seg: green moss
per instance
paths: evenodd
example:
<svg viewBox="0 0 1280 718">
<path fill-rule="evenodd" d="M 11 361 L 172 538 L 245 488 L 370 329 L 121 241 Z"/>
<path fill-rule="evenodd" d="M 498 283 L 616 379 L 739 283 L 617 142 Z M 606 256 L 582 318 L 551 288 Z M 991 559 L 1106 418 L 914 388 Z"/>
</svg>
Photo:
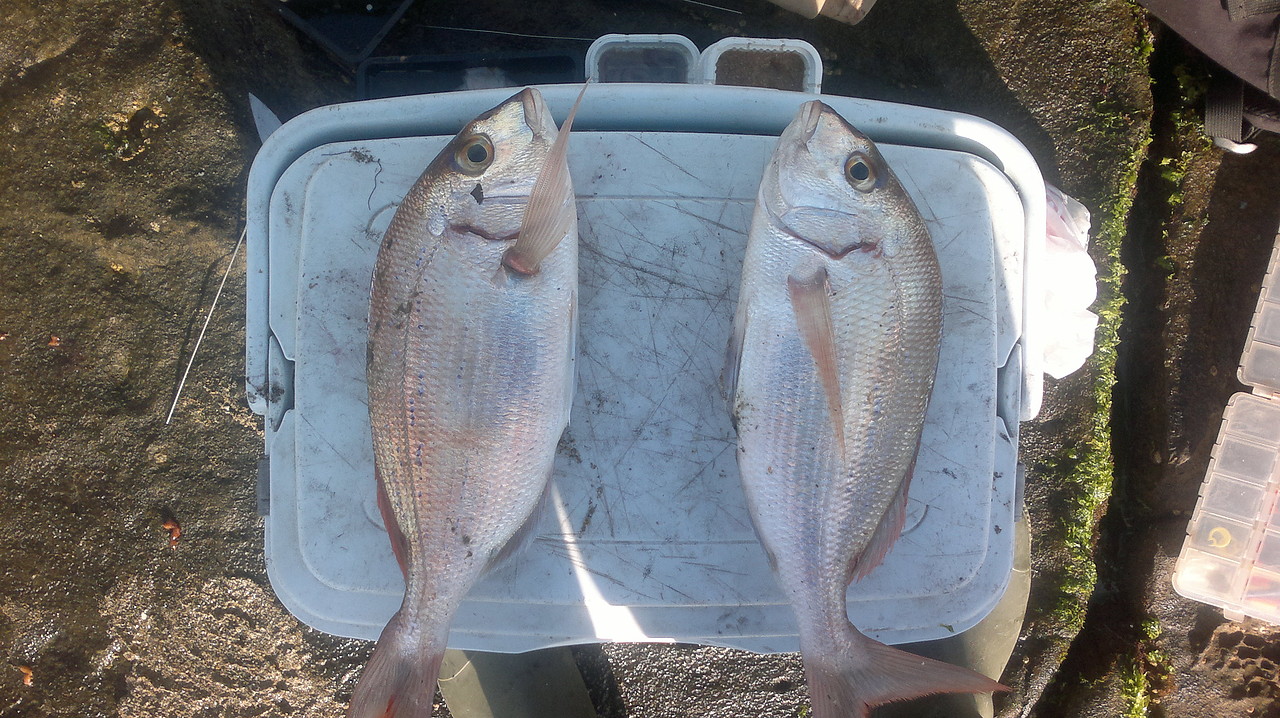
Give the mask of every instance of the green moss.
<svg viewBox="0 0 1280 718">
<path fill-rule="evenodd" d="M 1176 154 L 1159 158 L 1157 162 L 1161 178 L 1167 183 L 1168 198 L 1167 203 L 1171 210 L 1171 214 L 1176 215 L 1184 200 L 1183 185 L 1194 161 L 1203 155 L 1212 146 L 1212 141 L 1203 131 L 1199 111 L 1192 101 L 1184 97 L 1180 108 L 1175 110 L 1171 118 L 1175 137 L 1179 138 L 1178 144 L 1181 148 Z"/>
<path fill-rule="evenodd" d="M 1104 198 L 1094 218 L 1093 257 L 1099 271 L 1098 283 L 1099 297 L 1093 309 L 1099 316 L 1094 352 L 1086 368 L 1091 380 L 1092 403 L 1087 409 L 1083 438 L 1078 445 L 1063 448 L 1056 463 L 1065 489 L 1057 526 L 1065 561 L 1060 573 L 1060 594 L 1053 613 L 1060 630 L 1071 636 L 1083 626 L 1087 603 L 1098 580 L 1094 556 L 1095 526 L 1113 487 L 1114 469 L 1111 440 L 1112 392 L 1115 380 L 1118 339 L 1124 301 L 1121 286 L 1125 272 L 1120 256 L 1137 187 L 1138 173 L 1151 142 L 1150 117 L 1135 117 L 1135 109 L 1107 98 L 1095 106 L 1095 117 L 1084 122 L 1081 129 L 1108 136 L 1100 146 L 1129 146 L 1131 153 L 1115 165 L 1103 187 Z M 1137 3 L 1130 3 L 1135 16 L 1134 61 L 1145 69 L 1152 50 L 1151 35 Z"/>
<path fill-rule="evenodd" d="M 1125 706 L 1123 718 L 1146 718 L 1151 704 L 1151 697 L 1146 674 L 1142 665 L 1136 661 L 1127 661 L 1120 673 L 1121 687 L 1121 695 Z"/>
<path fill-rule="evenodd" d="M 1150 30 L 1147 21 L 1147 12 L 1139 3 L 1134 0 L 1128 2 L 1130 12 L 1134 20 L 1137 30 L 1133 48 L 1134 56 L 1142 65 L 1145 71 L 1149 63 L 1150 58 L 1154 51 L 1154 35 Z"/>
<path fill-rule="evenodd" d="M 1114 385 L 1119 330 L 1124 302 L 1121 285 L 1125 271 L 1120 258 L 1120 249 L 1126 235 L 1128 218 L 1136 191 L 1138 171 L 1150 142 L 1150 129 L 1145 127 L 1133 145 L 1133 152 L 1120 172 L 1109 201 L 1099 214 L 1094 240 L 1094 257 L 1099 269 L 1099 299 L 1094 308 L 1100 319 L 1095 338 L 1095 351 L 1089 362 L 1093 401 L 1089 410 L 1084 440 L 1079 446 L 1065 447 L 1056 463 L 1064 468 L 1067 497 L 1057 527 L 1067 559 L 1061 573 L 1060 596 L 1053 615 L 1063 630 L 1073 634 L 1083 625 L 1086 605 L 1098 579 L 1093 556 L 1096 523 L 1112 489 L 1114 470 L 1111 442 L 1112 389 Z"/>
<path fill-rule="evenodd" d="M 116 132 L 104 121 L 100 121 L 93 124 L 90 129 L 97 141 L 108 154 L 116 155 L 120 152 L 122 145 L 121 141 L 117 137 Z"/>
<path fill-rule="evenodd" d="M 1157 619 L 1149 616 L 1137 628 L 1141 636 L 1137 657 L 1126 659 L 1119 673 L 1121 684 L 1121 694 L 1126 708 L 1122 718 L 1146 718 L 1150 712 L 1158 686 L 1166 681 L 1171 673 L 1171 661 L 1164 652 L 1152 647 L 1163 631 Z"/>
<path fill-rule="evenodd" d="M 1198 106 L 1202 98 L 1207 94 L 1209 83 L 1209 76 L 1203 67 L 1191 68 L 1184 64 L 1175 65 L 1173 72 L 1179 86 L 1179 95 L 1185 106 Z"/>
<path fill-rule="evenodd" d="M 1163 631 L 1158 619 L 1153 617 L 1149 617 L 1142 622 L 1140 628 L 1143 636 L 1148 640 L 1154 641 L 1162 635 Z"/>
</svg>

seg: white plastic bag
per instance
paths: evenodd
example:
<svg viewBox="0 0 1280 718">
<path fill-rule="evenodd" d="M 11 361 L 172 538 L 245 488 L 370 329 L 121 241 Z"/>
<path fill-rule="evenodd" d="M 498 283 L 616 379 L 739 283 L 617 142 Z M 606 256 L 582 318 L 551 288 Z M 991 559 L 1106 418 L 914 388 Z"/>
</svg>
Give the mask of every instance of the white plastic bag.
<svg viewBox="0 0 1280 718">
<path fill-rule="evenodd" d="M 1079 369 L 1093 351 L 1095 334 L 1099 317 L 1087 309 L 1097 297 L 1096 268 L 1088 252 L 1089 212 L 1084 206 L 1055 187 L 1046 184 L 1046 212 L 1047 224 L 1043 297 L 1045 306 L 1043 317 L 1045 322 L 1044 372 L 1055 378 L 1062 378 Z"/>
</svg>

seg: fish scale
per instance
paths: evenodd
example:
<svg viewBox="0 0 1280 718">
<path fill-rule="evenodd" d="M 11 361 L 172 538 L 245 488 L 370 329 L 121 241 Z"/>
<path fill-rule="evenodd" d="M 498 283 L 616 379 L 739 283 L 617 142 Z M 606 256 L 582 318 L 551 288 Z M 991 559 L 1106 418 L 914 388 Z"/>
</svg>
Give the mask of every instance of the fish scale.
<svg viewBox="0 0 1280 718">
<path fill-rule="evenodd" d="M 746 249 L 728 376 L 739 443 L 738 462 L 750 513 L 782 588 L 795 610 L 815 718 L 865 717 L 873 705 L 940 692 L 980 692 L 1001 689 L 998 683 L 968 670 L 913 656 L 865 637 L 847 619 L 846 594 L 849 583 L 874 568 L 901 531 L 907 486 L 914 466 L 936 368 L 941 332 L 941 276 L 930 236 L 914 205 L 872 143 L 821 102 L 806 103 L 782 135 L 762 179 Z"/>
</svg>

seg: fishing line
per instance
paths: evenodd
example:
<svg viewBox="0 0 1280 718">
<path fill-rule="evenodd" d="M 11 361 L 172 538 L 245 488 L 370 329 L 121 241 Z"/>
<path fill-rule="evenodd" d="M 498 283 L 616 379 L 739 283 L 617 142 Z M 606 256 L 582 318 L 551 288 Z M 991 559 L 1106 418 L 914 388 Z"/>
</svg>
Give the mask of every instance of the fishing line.
<svg viewBox="0 0 1280 718">
<path fill-rule="evenodd" d="M 205 319 L 177 388 L 174 399 L 165 421 L 166 426 L 170 424 L 193 363 L 208 328 L 210 321 L 240 249 L 244 241 L 247 231 L 247 224 L 240 236 L 234 249 Z"/>
<path fill-rule="evenodd" d="M 540 35 L 512 32 L 492 30 L 433 25 L 422 25 L 421 27 L 431 29 L 466 32 L 501 35 L 540 39 L 572 40 L 575 41 L 594 42 L 596 38 L 590 38 L 570 36 Z"/>
<path fill-rule="evenodd" d="M 681 0 L 687 3 L 721 11 L 739 15 L 743 15 L 742 11 L 699 1 L 697 0 Z"/>
</svg>

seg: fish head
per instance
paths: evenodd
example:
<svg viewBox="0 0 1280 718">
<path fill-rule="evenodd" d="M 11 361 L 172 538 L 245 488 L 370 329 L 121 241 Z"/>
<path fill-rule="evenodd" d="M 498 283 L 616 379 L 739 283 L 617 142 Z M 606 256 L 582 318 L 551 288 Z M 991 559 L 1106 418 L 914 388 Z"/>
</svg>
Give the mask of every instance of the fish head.
<svg viewBox="0 0 1280 718">
<path fill-rule="evenodd" d="M 556 125 L 540 93 L 535 88 L 526 88 L 499 105 L 477 117 L 459 132 L 438 156 L 429 172 L 435 176 L 435 184 L 447 195 L 434 202 L 445 223 L 460 235 L 477 235 L 485 240 L 498 241 L 514 239 L 519 232 L 521 220 L 537 175 L 557 134 Z"/>
<path fill-rule="evenodd" d="M 904 221 L 919 223 L 917 210 L 873 142 L 821 101 L 806 102 L 783 133 L 762 181 L 759 200 L 773 224 L 782 231 L 815 247 L 835 259 L 858 250 L 891 257 L 899 251 L 904 233 L 892 230 Z"/>
</svg>

